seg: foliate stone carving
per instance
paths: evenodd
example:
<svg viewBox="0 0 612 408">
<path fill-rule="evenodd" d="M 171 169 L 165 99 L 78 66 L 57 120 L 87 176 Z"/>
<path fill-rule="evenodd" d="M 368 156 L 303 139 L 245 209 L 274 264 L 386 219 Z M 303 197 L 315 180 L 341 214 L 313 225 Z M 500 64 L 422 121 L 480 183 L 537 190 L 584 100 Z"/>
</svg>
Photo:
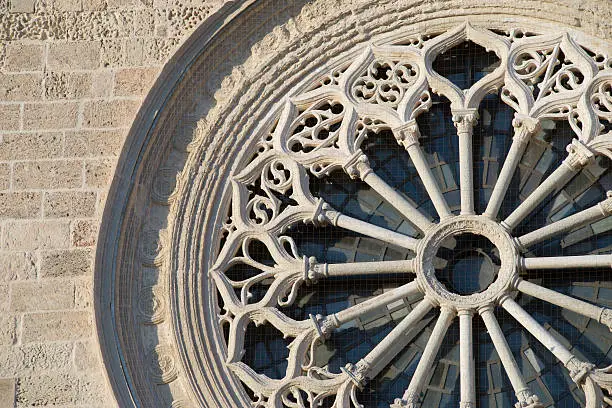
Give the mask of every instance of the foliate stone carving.
<svg viewBox="0 0 612 408">
<path fill-rule="evenodd" d="M 566 363 L 566 367 L 569 371 L 570 378 L 577 384 L 582 384 L 587 376 L 591 374 L 595 368 L 595 364 L 584 362 L 575 357 L 573 357 Z"/>
<path fill-rule="evenodd" d="M 139 242 L 141 258 L 143 264 L 151 266 L 161 266 L 167 255 L 166 249 L 167 243 L 167 235 L 166 231 L 160 231 L 153 229 L 144 229 L 140 236 L 140 242 Z"/>
<path fill-rule="evenodd" d="M 515 129 L 514 140 L 517 140 L 520 144 L 525 145 L 530 141 L 532 137 L 539 132 L 541 128 L 541 124 L 540 120 L 532 118 L 528 116 L 517 113 L 516 112 L 512 124 Z"/>
<path fill-rule="evenodd" d="M 157 346 L 150 355 L 149 360 L 149 368 L 152 378 L 159 384 L 167 384 L 177 379 L 178 377 L 178 368 L 174 352 L 169 346 Z"/>
<path fill-rule="evenodd" d="M 457 111 L 453 112 L 452 120 L 457 130 L 458 135 L 471 134 L 474 127 L 478 120 L 479 116 L 477 111 L 470 110 L 468 111 Z"/>
<path fill-rule="evenodd" d="M 155 177 L 151 192 L 153 201 L 163 205 L 169 205 L 173 196 L 173 192 L 177 189 L 177 183 L 181 180 L 180 174 L 174 169 L 165 167 L 159 170 Z"/>
<path fill-rule="evenodd" d="M 612 331 L 612 309 L 604 308 L 602 311 L 601 316 L 600 314 L 599 322 L 605 325 Z"/>
<path fill-rule="evenodd" d="M 371 368 L 367 362 L 361 360 L 355 364 L 348 363 L 345 367 L 341 370 L 346 373 L 355 384 L 357 386 L 361 388 L 367 380 L 368 373 Z"/>
<path fill-rule="evenodd" d="M 368 159 L 366 155 L 359 150 L 351 157 L 348 160 L 343 167 L 345 171 L 351 178 L 356 179 L 363 179 L 369 174 L 373 171 L 371 167 Z"/>
<path fill-rule="evenodd" d="M 571 144 L 567 146 L 568 156 L 562 163 L 567 166 L 574 171 L 578 171 L 589 164 L 593 163 L 595 158 L 595 154 L 583 143 L 578 140 L 574 139 Z"/>
<path fill-rule="evenodd" d="M 517 397 L 519 401 L 515 404 L 515 408 L 542 408 L 544 407 L 540 400 L 538 396 L 534 394 L 529 390 L 525 390 L 517 393 Z"/>
<path fill-rule="evenodd" d="M 397 398 L 389 408 L 421 408 L 420 399 L 421 399 L 419 394 L 411 393 L 406 395 L 401 399 Z"/>
<path fill-rule="evenodd" d="M 599 205 L 601 209 L 603 215 L 606 216 L 612 215 L 612 191 L 608 191 L 607 194 L 607 199 L 599 203 Z"/>
<path fill-rule="evenodd" d="M 167 310 L 166 302 L 164 297 L 164 293 L 161 288 L 148 286 L 141 289 L 138 299 L 138 309 L 140 317 L 145 324 L 158 324 L 164 321 Z"/>
<path fill-rule="evenodd" d="M 407 150 L 411 147 L 419 144 L 419 139 L 421 136 L 418 125 L 416 120 L 411 120 L 404 125 L 400 127 L 393 130 L 393 132 L 399 144 L 403 146 Z"/>
</svg>

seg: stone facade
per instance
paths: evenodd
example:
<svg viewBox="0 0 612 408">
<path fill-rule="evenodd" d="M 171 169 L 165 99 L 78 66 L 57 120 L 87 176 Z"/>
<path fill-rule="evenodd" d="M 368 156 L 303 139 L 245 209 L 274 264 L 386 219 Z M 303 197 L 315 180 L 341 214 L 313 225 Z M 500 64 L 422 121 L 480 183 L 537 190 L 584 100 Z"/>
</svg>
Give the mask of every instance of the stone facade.
<svg viewBox="0 0 612 408">
<path fill-rule="evenodd" d="M 115 174 L 115 167 L 137 112 L 163 66 L 195 30 L 223 7 L 223 0 L 0 0 L 0 407 L 56 406 L 64 408 L 117 406 L 102 358 L 96 325 L 94 275 L 97 241 L 107 196 L 113 177 L 122 178 L 123 174 Z M 466 1 L 462 0 L 414 1 L 401 1 L 403 9 L 415 8 L 414 15 L 426 22 L 428 14 L 440 20 L 452 15 L 491 15 L 504 21 L 516 18 L 543 18 L 549 24 L 557 23 L 603 40 L 612 40 L 612 6 L 599 0 L 535 1 Z M 253 46 L 253 52 L 264 54 L 261 48 L 279 49 L 288 34 L 279 30 Z M 237 90 L 249 72 L 229 72 L 226 65 L 218 70 L 229 77 L 222 86 L 229 91 Z M 316 18 L 305 9 L 295 31 L 308 32 L 314 30 Z M 344 7 L 353 2 L 355 16 L 367 8 L 370 1 L 337 1 Z M 156 347 L 151 358 L 160 364 L 166 350 Z M 162 383 L 177 373 L 156 373 Z M 393 9 L 394 5 L 381 0 L 380 8 Z M 227 103 L 222 94 L 214 96 L 220 104 Z M 299 8 L 301 2 L 292 2 L 292 7 Z M 214 89 L 206 96 L 213 100 Z"/>
<path fill-rule="evenodd" d="M 98 228 L 116 162 L 134 116 L 163 64 L 192 29 L 222 6 L 222 1 L 201 1 L 3 0 L 0 4 L 0 223 L 0 407 L 58 406 L 67 407 L 116 407 L 101 363 L 93 309 L 93 266 Z"/>
</svg>

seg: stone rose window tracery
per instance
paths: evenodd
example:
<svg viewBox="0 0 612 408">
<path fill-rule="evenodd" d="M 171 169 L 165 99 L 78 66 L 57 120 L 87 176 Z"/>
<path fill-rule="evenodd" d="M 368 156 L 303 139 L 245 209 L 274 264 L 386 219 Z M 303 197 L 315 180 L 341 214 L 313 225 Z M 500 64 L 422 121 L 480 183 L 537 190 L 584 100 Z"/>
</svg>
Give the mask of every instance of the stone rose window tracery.
<svg viewBox="0 0 612 408">
<path fill-rule="evenodd" d="M 241 382 L 254 407 L 542 407 L 561 406 L 599 408 L 612 402 L 612 375 L 610 371 L 612 282 L 607 275 L 612 265 L 611 174 L 612 69 L 610 59 L 579 44 L 567 34 L 538 35 L 517 31 L 498 33 L 466 24 L 442 34 L 394 44 L 368 46 L 355 60 L 332 67 L 303 92 L 288 98 L 252 138 L 253 145 L 232 174 L 223 224 L 215 237 L 218 251 L 207 274 L 216 288 L 217 320 L 225 345 L 225 365 Z"/>
</svg>

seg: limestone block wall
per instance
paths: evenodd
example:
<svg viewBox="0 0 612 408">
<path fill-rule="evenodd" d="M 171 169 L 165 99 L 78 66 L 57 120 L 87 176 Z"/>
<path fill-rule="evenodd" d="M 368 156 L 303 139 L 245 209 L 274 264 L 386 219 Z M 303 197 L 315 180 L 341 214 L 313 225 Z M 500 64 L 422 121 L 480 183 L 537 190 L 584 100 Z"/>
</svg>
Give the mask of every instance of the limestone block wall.
<svg viewBox="0 0 612 408">
<path fill-rule="evenodd" d="M 223 1 L 129 0 L 0 0 L 0 389 L 0 407 L 58 406 L 65 407 L 115 407 L 100 361 L 92 303 L 93 265 L 96 237 L 115 163 L 134 115 L 164 62 L 194 27 L 217 9 Z"/>
<path fill-rule="evenodd" d="M 0 0 L 0 408 L 42 406 L 69 408 L 115 406 L 100 358 L 94 319 L 92 285 L 96 241 L 106 196 L 118 157 L 135 114 L 165 61 L 198 25 L 223 5 L 224 0 Z M 499 12 L 500 19 L 517 14 L 541 17 L 575 27 L 589 34 L 608 39 L 612 37 L 612 8 L 607 1 L 593 0 L 502 1 L 498 0 L 415 0 L 419 13 L 456 14 L 459 9 L 463 14 Z"/>
</svg>

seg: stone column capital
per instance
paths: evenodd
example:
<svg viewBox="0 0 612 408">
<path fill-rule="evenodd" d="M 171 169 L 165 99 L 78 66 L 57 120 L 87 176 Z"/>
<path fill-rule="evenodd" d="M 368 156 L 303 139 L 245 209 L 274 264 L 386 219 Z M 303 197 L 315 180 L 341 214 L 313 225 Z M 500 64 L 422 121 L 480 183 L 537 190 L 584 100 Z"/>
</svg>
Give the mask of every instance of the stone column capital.
<svg viewBox="0 0 612 408">
<path fill-rule="evenodd" d="M 539 119 L 528 116 L 523 114 L 515 113 L 512 125 L 515 131 L 513 139 L 522 145 L 526 145 L 535 134 L 540 131 L 541 127 L 541 123 Z"/>
<path fill-rule="evenodd" d="M 371 167 L 368 159 L 366 155 L 359 149 L 351 156 L 343 166 L 344 171 L 353 179 L 357 179 L 364 180 L 367 175 L 373 171 Z"/>
<path fill-rule="evenodd" d="M 595 155 L 593 151 L 587 146 L 582 142 L 577 139 L 574 139 L 571 144 L 567 146 L 568 157 L 562 163 L 567 166 L 574 171 L 578 171 L 589 164 L 593 163 L 595 159 Z"/>
<path fill-rule="evenodd" d="M 470 109 L 468 110 L 457 110 L 452 112 L 452 119 L 457 130 L 459 135 L 466 134 L 471 134 L 479 118 L 478 110 L 474 109 Z"/>
<path fill-rule="evenodd" d="M 415 145 L 419 145 L 419 139 L 421 136 L 419 128 L 417 122 L 413 119 L 398 127 L 393 129 L 393 133 L 398 143 L 403 146 L 406 150 Z"/>
</svg>

